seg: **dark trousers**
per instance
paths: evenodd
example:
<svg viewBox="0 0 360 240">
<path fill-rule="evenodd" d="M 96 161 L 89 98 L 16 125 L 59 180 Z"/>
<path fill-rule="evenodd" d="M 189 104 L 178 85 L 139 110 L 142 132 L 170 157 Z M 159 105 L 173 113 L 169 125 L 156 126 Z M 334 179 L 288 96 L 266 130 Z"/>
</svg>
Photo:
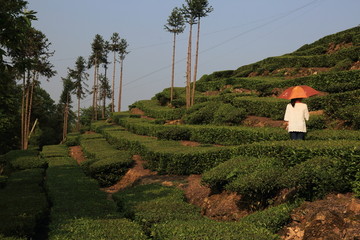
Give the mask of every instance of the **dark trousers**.
<svg viewBox="0 0 360 240">
<path fill-rule="evenodd" d="M 289 132 L 290 136 L 290 139 L 293 140 L 305 140 L 305 132 Z"/>
</svg>

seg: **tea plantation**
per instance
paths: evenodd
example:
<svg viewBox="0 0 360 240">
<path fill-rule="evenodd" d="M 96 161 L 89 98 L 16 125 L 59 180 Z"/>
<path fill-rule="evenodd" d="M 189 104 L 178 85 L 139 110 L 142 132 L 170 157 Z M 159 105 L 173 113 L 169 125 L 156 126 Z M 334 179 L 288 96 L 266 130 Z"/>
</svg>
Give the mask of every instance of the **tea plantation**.
<svg viewBox="0 0 360 240">
<path fill-rule="evenodd" d="M 92 122 L 90 129 L 93 134 L 71 133 L 64 144 L 44 146 L 42 150 L 11 151 L 0 157 L 0 239 L 85 239 L 187 239 L 265 239 L 279 239 L 278 231 L 290 221 L 290 212 L 304 201 L 320 199 L 330 193 L 352 193 L 360 197 L 360 70 L 355 68 L 360 59 L 360 26 L 346 31 L 325 37 L 290 54 L 269 58 L 234 70 L 217 72 L 202 77 L 196 84 L 195 104 L 187 110 L 185 106 L 185 89 L 176 87 L 174 101 L 170 103 L 170 90 L 166 89 L 149 100 L 141 100 L 131 105 L 129 112 L 113 113 L 110 119 Z M 227 191 L 241 195 L 243 202 L 252 213 L 238 221 L 226 222 L 212 220 L 202 215 L 200 208 L 188 203 L 182 190 L 157 184 L 136 185 L 117 192 L 109 198 L 100 188 L 111 186 L 119 181 L 134 164 L 132 155 L 140 155 L 146 162 L 146 167 L 161 174 L 176 175 L 201 174 L 202 184 L 211 188 L 212 193 Z M 284 89 L 294 85 L 309 85 L 323 93 L 305 100 L 312 112 L 305 141 L 291 141 L 286 130 L 280 127 L 256 127 L 243 124 L 250 115 L 276 121 L 282 120 L 287 101 L 275 97 Z M 87 160 L 79 164 L 69 156 L 69 147 L 80 145 Z M 274 204 L 276 196 L 284 189 L 291 190 L 293 194 L 281 203 Z M 327 51 L 329 44 L 338 44 L 339 50 L 331 53 Z M 196 141 L 196 146 L 185 146 L 182 141 Z M 133 109 L 142 110 L 144 116 L 132 113 Z"/>
</svg>

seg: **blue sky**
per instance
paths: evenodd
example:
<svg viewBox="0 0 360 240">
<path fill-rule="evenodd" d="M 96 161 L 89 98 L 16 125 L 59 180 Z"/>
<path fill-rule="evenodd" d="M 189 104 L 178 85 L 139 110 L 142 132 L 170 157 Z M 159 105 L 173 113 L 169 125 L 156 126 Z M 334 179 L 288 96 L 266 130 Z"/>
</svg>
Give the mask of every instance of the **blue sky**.
<svg viewBox="0 0 360 240">
<path fill-rule="evenodd" d="M 43 32 L 52 44 L 50 49 L 56 52 L 50 60 L 54 65 L 58 74 L 48 81 L 42 79 L 42 86 L 57 103 L 62 90 L 61 77 L 66 77 L 68 67 L 73 68 L 77 57 L 82 55 L 86 60 L 91 53 L 91 44 L 96 34 L 100 34 L 106 40 L 110 40 L 111 35 L 117 31 L 128 43 L 130 52 L 125 59 L 124 64 L 122 111 L 127 110 L 129 105 L 138 100 L 149 99 L 157 93 L 170 86 L 171 76 L 172 34 L 165 31 L 163 26 L 174 7 L 181 7 L 185 0 L 29 0 L 28 8 L 37 12 L 38 21 L 33 23 L 34 27 Z M 360 0 L 209 0 L 209 3 L 215 10 L 201 20 L 200 50 L 198 72 L 198 79 L 205 74 L 210 74 L 215 71 L 234 69 L 273 56 L 277 56 L 294 51 L 303 45 L 311 43 L 325 36 L 354 27 L 360 24 Z M 183 33 L 177 36 L 175 76 L 175 86 L 184 88 L 185 82 L 188 26 Z M 88 107 L 92 104 L 91 96 L 87 96 L 81 102 L 82 107 Z M 88 84 L 92 86 L 93 72 L 91 68 Z M 107 76 L 111 79 L 112 64 Z M 116 93 L 120 84 L 116 82 Z M 120 74 L 116 72 L 117 82 Z"/>
</svg>

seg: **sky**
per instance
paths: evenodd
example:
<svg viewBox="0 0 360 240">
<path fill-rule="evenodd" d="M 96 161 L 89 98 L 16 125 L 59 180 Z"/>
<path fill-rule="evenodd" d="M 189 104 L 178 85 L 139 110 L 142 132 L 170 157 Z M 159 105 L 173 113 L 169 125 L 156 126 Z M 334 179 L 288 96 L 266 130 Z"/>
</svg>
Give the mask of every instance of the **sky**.
<svg viewBox="0 0 360 240">
<path fill-rule="evenodd" d="M 171 86 L 171 70 L 173 35 L 163 29 L 173 9 L 184 5 L 186 0 L 28 0 L 28 9 L 36 11 L 38 20 L 33 22 L 33 26 L 44 33 L 51 43 L 50 50 L 55 51 L 50 60 L 58 74 L 50 79 L 41 79 L 41 85 L 57 104 L 63 87 L 61 78 L 67 76 L 68 68 L 74 68 L 76 59 L 81 56 L 87 59 L 91 53 L 91 44 L 96 34 L 100 34 L 108 42 L 115 31 L 127 41 L 129 53 L 124 60 L 123 77 L 122 111 L 127 111 L 129 105 L 139 100 L 151 99 L 154 95 Z M 234 70 L 244 65 L 250 64 L 272 56 L 278 56 L 295 51 L 305 44 L 309 44 L 325 36 L 358 26 L 360 22 L 360 0 L 209 0 L 209 4 L 214 10 L 206 17 L 201 19 L 198 72 L 197 79 L 206 74 L 224 70 Z M 186 62 L 189 27 L 181 34 L 177 35 L 175 74 L 175 87 L 184 87 L 186 82 Z M 115 99 L 118 99 L 120 72 L 116 65 Z M 87 95 L 81 102 L 81 107 L 89 107 L 92 103 L 92 95 Z M 93 82 L 93 69 L 89 69 L 88 89 L 91 90 Z M 112 62 L 108 71 L 108 76 L 112 81 Z M 195 46 L 196 34 L 194 34 L 193 46 Z M 109 61 L 112 61 L 112 54 L 109 54 Z M 197 26 L 193 27 L 196 33 Z M 195 48 L 191 51 L 195 54 Z"/>
</svg>

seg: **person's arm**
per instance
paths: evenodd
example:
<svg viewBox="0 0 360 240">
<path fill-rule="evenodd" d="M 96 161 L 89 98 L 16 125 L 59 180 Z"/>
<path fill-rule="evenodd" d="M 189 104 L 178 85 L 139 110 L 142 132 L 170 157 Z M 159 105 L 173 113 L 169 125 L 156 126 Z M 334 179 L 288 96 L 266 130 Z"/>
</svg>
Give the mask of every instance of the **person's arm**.
<svg viewBox="0 0 360 240">
<path fill-rule="evenodd" d="M 290 113 L 289 108 L 289 103 L 286 108 L 285 114 L 284 117 L 284 121 L 287 121 L 288 123 L 289 119 L 289 111 Z"/>
<path fill-rule="evenodd" d="M 304 116 L 305 120 L 308 121 L 309 119 L 309 113 L 307 105 L 305 105 Z"/>
</svg>

